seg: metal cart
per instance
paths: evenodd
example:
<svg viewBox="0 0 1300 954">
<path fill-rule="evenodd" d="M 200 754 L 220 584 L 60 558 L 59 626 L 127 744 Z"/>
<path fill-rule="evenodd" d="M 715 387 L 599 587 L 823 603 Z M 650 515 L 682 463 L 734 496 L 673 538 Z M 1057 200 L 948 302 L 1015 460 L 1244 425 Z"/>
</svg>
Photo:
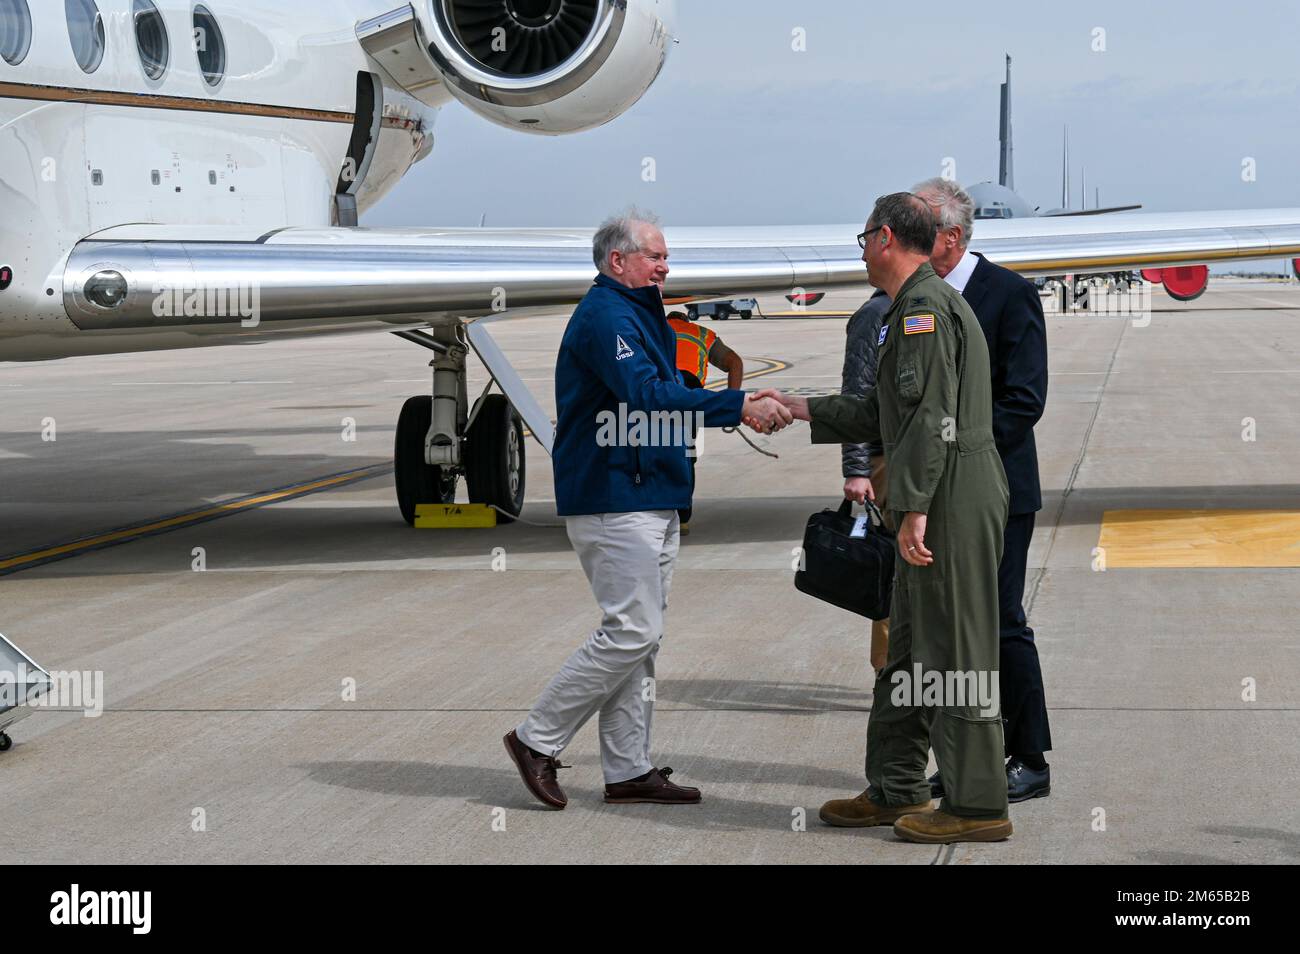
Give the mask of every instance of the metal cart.
<svg viewBox="0 0 1300 954">
<path fill-rule="evenodd" d="M 0 752 L 6 751 L 12 747 L 12 740 L 7 733 L 8 728 L 31 713 L 30 703 L 50 691 L 52 680 L 48 672 L 0 633 Z"/>
</svg>

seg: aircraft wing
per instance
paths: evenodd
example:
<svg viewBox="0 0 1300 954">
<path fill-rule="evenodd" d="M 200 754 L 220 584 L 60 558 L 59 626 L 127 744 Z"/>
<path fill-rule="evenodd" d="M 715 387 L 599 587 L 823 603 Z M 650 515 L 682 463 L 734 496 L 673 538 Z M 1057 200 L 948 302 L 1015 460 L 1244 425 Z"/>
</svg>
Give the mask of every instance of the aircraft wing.
<svg viewBox="0 0 1300 954">
<path fill-rule="evenodd" d="M 591 229 L 451 229 L 287 228 L 259 236 L 240 235 L 236 229 L 138 225 L 114 228 L 78 243 L 66 266 L 64 299 L 70 318 L 81 329 L 155 328 L 232 322 L 228 313 L 158 314 L 159 290 L 254 287 L 263 331 L 278 322 L 332 324 L 365 321 L 402 325 L 572 303 L 585 294 L 595 270 L 590 255 Z M 1102 217 L 1059 217 L 977 222 L 971 246 L 998 263 L 1030 276 L 1300 256 L 1300 208 L 1229 212 L 1119 213 Z M 711 297 L 768 291 L 814 290 L 864 283 L 865 273 L 856 239 L 861 224 L 665 229 L 671 256 L 667 297 Z M 107 271 L 123 276 L 117 304 L 105 308 L 86 294 Z"/>
</svg>

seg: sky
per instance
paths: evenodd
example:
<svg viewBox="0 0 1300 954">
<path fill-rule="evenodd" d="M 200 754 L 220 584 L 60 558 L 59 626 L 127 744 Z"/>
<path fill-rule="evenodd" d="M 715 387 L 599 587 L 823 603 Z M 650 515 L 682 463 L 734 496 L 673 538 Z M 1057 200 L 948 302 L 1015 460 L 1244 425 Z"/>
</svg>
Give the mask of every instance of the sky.
<svg viewBox="0 0 1300 954">
<path fill-rule="evenodd" d="M 668 225 L 745 225 L 859 222 L 876 196 L 940 173 L 949 157 L 962 184 L 997 179 L 998 108 L 1005 54 L 1012 55 L 1015 186 L 1032 206 L 1060 206 L 1062 130 L 1069 125 L 1073 206 L 1078 208 L 1081 167 L 1086 171 L 1089 206 L 1098 186 L 1103 205 L 1138 203 L 1153 211 L 1300 206 L 1300 184 L 1294 174 L 1300 134 L 1295 118 L 1300 89 L 1295 44 L 1300 35 L 1300 3 L 1253 0 L 1248 4 L 1150 2 L 1045 4 L 1040 2 L 894 4 L 856 0 L 677 0 L 677 44 L 658 83 L 625 115 L 595 130 L 563 137 L 534 136 L 499 128 L 453 103 L 437 120 L 435 152 L 363 218 L 362 225 L 477 225 L 483 215 L 490 226 L 589 226 L 630 203 L 655 210 Z M 645 157 L 655 159 L 656 181 L 641 179 Z M 806 51 L 793 50 L 795 29 L 806 35 Z M 1254 181 L 1242 178 L 1245 161 L 1253 159 Z"/>
</svg>

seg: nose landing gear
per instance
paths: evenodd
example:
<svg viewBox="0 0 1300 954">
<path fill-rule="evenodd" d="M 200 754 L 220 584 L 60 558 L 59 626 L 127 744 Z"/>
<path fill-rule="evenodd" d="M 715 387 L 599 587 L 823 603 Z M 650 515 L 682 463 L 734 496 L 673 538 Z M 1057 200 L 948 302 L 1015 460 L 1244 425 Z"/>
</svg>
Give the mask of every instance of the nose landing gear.
<svg viewBox="0 0 1300 954">
<path fill-rule="evenodd" d="M 404 403 L 399 417 L 394 443 L 396 496 L 403 519 L 413 526 L 418 504 L 455 503 L 458 478 L 464 474 L 470 502 L 488 504 L 498 508 L 498 522 L 508 522 L 522 511 L 525 491 L 526 465 L 523 422 L 505 395 L 485 393 L 470 414 L 466 386 L 466 349 L 462 325 L 435 327 L 431 333 L 412 331 L 397 332 L 398 336 L 435 351 L 432 396 L 413 396 Z"/>
</svg>

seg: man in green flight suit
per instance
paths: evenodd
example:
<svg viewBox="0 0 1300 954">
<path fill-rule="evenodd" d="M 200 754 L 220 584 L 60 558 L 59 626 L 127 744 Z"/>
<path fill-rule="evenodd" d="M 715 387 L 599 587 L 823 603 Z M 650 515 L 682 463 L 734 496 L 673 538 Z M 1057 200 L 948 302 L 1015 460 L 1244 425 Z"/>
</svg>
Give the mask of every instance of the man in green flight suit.
<svg viewBox="0 0 1300 954">
<path fill-rule="evenodd" d="M 992 403 L 988 349 L 978 321 L 963 297 L 936 275 L 928 261 L 937 228 L 930 207 L 909 192 L 879 198 L 859 240 L 872 283 L 893 299 L 881 330 L 877 387 L 864 398 L 835 396 L 807 399 L 770 392 L 799 419 L 811 421 L 813 443 L 882 442 L 889 475 L 888 505 L 899 528 L 888 659 L 875 684 L 866 755 L 867 790 L 855 798 L 831 800 L 821 808 L 821 820 L 836 826 L 863 827 L 893 823 L 897 836 L 915 842 L 998 841 L 1011 836 L 998 686 L 999 647 L 998 572 L 1008 508 L 1008 488 L 991 429 Z M 933 746 L 947 792 L 938 809 L 932 811 L 926 774 L 928 746 Z"/>
</svg>

